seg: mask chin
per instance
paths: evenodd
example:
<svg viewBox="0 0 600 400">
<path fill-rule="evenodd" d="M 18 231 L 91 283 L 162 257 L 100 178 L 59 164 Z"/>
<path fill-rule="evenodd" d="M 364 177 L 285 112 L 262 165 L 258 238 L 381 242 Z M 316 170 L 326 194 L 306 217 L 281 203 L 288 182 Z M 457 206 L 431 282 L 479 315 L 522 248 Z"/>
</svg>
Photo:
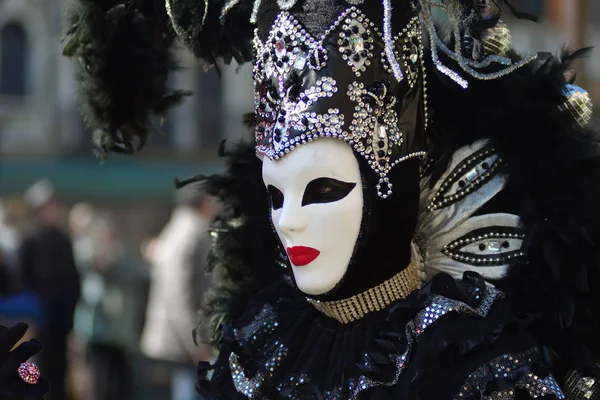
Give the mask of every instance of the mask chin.
<svg viewBox="0 0 600 400">
<path fill-rule="evenodd" d="M 350 263 L 343 277 L 332 290 L 322 295 L 308 297 L 321 301 L 332 301 L 347 298 L 363 292 L 382 283 L 408 266 L 411 259 L 411 244 L 417 223 L 419 206 L 420 181 L 419 174 L 421 161 L 417 159 L 407 160 L 394 167 L 389 174 L 390 180 L 394 185 L 394 194 L 387 199 L 383 199 L 377 195 L 375 188 L 379 178 L 372 170 L 362 156 L 356 155 L 359 163 L 363 187 L 363 214 L 360 231 Z"/>
</svg>

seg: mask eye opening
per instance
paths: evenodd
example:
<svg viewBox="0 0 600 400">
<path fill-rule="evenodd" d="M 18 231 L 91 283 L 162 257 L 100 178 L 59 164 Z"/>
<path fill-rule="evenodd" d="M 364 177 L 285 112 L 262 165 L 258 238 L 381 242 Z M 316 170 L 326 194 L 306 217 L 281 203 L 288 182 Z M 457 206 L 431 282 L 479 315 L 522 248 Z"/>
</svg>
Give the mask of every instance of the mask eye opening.
<svg viewBox="0 0 600 400">
<path fill-rule="evenodd" d="M 268 196 L 271 207 L 273 210 L 277 210 L 283 207 L 284 200 L 284 196 L 282 192 L 274 186 L 272 185 L 268 185 L 267 190 L 269 195 Z"/>
<path fill-rule="evenodd" d="M 313 180 L 306 186 L 302 201 L 302 206 L 311 204 L 330 203 L 339 201 L 346 197 L 356 186 L 356 183 L 339 181 L 335 179 L 322 177 Z"/>
</svg>

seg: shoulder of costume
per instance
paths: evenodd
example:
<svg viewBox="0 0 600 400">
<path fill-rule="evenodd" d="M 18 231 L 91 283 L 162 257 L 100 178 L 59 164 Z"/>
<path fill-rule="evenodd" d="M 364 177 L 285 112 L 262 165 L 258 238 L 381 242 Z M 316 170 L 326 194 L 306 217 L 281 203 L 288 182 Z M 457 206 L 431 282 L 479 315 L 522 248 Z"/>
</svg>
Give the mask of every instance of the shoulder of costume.
<svg viewBox="0 0 600 400">
<path fill-rule="evenodd" d="M 504 176 L 499 192 L 480 214 L 508 212 L 518 216 L 523 236 L 522 249 L 527 255 L 512 262 L 507 274 L 492 282 L 506 294 L 517 311 L 536 320 L 531 327 L 542 344 L 552 349 L 562 366 L 591 367 L 600 359 L 600 347 L 596 338 L 600 332 L 600 213 L 596 210 L 600 200 L 600 156 L 598 134 L 586 127 L 591 111 L 589 96 L 574 84 L 574 62 L 587 54 L 587 49 L 571 52 L 563 49 L 557 55 L 539 54 L 538 59 L 506 76 L 493 80 L 472 80 L 467 91 L 446 83 L 444 79 L 430 79 L 428 89 L 433 125 L 430 131 L 434 145 L 432 151 L 433 165 L 428 183 L 433 188 L 452 172 L 454 156 L 462 151 L 472 154 L 481 149 L 467 150 L 475 143 L 485 142 L 502 162 L 496 174 Z"/>
</svg>

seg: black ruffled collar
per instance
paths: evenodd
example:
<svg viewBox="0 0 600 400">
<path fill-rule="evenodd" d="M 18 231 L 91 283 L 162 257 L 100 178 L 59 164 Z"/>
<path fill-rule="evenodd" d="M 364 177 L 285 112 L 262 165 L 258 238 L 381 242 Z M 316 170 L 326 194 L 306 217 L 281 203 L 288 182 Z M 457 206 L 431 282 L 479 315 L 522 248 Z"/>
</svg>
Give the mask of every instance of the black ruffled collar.
<svg viewBox="0 0 600 400">
<path fill-rule="evenodd" d="M 483 343 L 496 341 L 504 326 L 515 321 L 500 291 L 486 285 L 481 277 L 474 273 L 467 273 L 460 284 L 444 273 L 437 276 L 423 288 L 415 291 L 409 297 L 397 301 L 384 310 L 368 314 L 362 319 L 346 324 L 342 324 L 322 314 L 309 304 L 303 296 L 285 283 L 274 285 L 260 292 L 247 307 L 245 315 L 223 329 L 218 362 L 208 368 L 214 370 L 210 381 L 201 379 L 197 389 L 208 399 L 243 399 L 248 398 L 289 399 L 353 399 L 357 398 L 382 399 L 382 391 L 397 398 L 403 398 L 418 389 L 420 378 L 426 377 L 425 363 L 452 348 L 453 355 L 464 354 Z M 450 380 L 441 399 L 449 393 L 457 393 L 472 369 L 467 369 Z M 526 348 L 507 348 L 500 346 L 505 351 L 522 351 Z M 530 341 L 519 340 L 513 343 L 532 345 Z M 200 372 L 205 375 L 208 365 L 204 365 Z"/>
</svg>

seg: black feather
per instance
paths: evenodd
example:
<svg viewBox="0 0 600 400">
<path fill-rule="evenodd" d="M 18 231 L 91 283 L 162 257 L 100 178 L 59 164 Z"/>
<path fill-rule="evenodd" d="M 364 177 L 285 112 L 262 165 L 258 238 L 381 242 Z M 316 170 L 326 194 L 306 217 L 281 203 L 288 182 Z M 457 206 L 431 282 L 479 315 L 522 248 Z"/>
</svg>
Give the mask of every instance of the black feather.
<svg viewBox="0 0 600 400">
<path fill-rule="evenodd" d="M 565 85 L 573 80 L 571 71 L 576 60 L 588 53 L 588 48 L 573 52 L 562 51 L 558 56 L 543 55 L 536 61 L 500 79 L 489 81 L 470 80 L 469 90 L 462 90 L 442 79 L 430 79 L 428 88 L 433 126 L 430 133 L 435 147 L 432 156 L 438 160 L 438 175 L 445 169 L 449 157 L 455 149 L 481 138 L 490 138 L 507 164 L 505 172 L 509 175 L 508 185 L 495 201 L 495 212 L 510 212 L 520 215 L 528 233 L 528 263 L 514 266 L 508 277 L 496 284 L 508 295 L 519 315 L 528 315 L 534 320 L 531 329 L 535 336 L 558 355 L 559 362 L 568 367 L 587 366 L 600 359 L 600 348 L 597 339 L 600 333 L 600 214 L 597 210 L 600 199 L 600 141 L 595 133 L 580 127 L 569 113 L 560 110 L 559 106 L 565 102 Z"/>
<path fill-rule="evenodd" d="M 155 119 L 164 117 L 171 108 L 183 100 L 187 92 L 172 90 L 167 86 L 168 74 L 176 68 L 170 49 L 175 36 L 168 25 L 164 2 L 157 0 L 115 0 L 109 1 L 87 0 L 70 0 L 67 9 L 67 41 L 63 54 L 78 60 L 77 93 L 81 105 L 84 122 L 93 130 L 93 140 L 101 157 L 105 157 L 109 151 L 130 154 L 144 144 L 150 132 L 155 129 Z"/>
<path fill-rule="evenodd" d="M 195 56 L 211 65 L 216 65 L 219 59 L 228 65 L 234 58 L 239 65 L 251 61 L 252 57 L 252 41 L 254 26 L 250 22 L 253 4 L 253 0 L 240 0 L 227 10 L 223 8 L 232 2 L 221 0 L 170 0 L 171 14 L 172 18 L 171 22 L 183 41 Z"/>
<path fill-rule="evenodd" d="M 151 132 L 158 130 L 158 126 L 169 110 L 180 103 L 191 92 L 171 89 L 167 85 L 169 74 L 177 69 L 171 49 L 177 34 L 182 34 L 181 38 L 197 56 L 213 66 L 219 59 L 228 64 L 233 58 L 240 64 L 252 58 L 252 26 L 249 21 L 252 7 L 252 1 L 241 1 L 232 7 L 228 13 L 223 14 L 224 1 L 208 1 L 208 15 L 204 15 L 204 1 L 190 0 L 170 0 L 172 21 L 168 15 L 164 0 L 69 0 L 67 11 L 66 43 L 63 54 L 78 61 L 77 90 L 84 121 L 93 131 L 93 142 L 97 145 L 99 157 L 105 158 L 109 152 L 130 154 L 142 147 Z"/>
<path fill-rule="evenodd" d="M 281 279 L 287 272 L 276 263 L 278 247 L 275 234 L 270 223 L 267 193 L 262 181 L 262 163 L 255 155 L 254 144 L 241 144 L 228 149 L 223 147 L 221 151 L 228 160 L 227 172 L 223 175 L 215 175 L 204 178 L 204 187 L 208 193 L 219 198 L 226 206 L 213 228 L 213 248 L 209 261 L 209 270 L 213 275 L 214 285 L 207 294 L 203 320 L 209 322 L 214 333 L 213 342 L 218 339 L 221 323 L 241 314 L 248 298 L 261 288 Z"/>
</svg>

